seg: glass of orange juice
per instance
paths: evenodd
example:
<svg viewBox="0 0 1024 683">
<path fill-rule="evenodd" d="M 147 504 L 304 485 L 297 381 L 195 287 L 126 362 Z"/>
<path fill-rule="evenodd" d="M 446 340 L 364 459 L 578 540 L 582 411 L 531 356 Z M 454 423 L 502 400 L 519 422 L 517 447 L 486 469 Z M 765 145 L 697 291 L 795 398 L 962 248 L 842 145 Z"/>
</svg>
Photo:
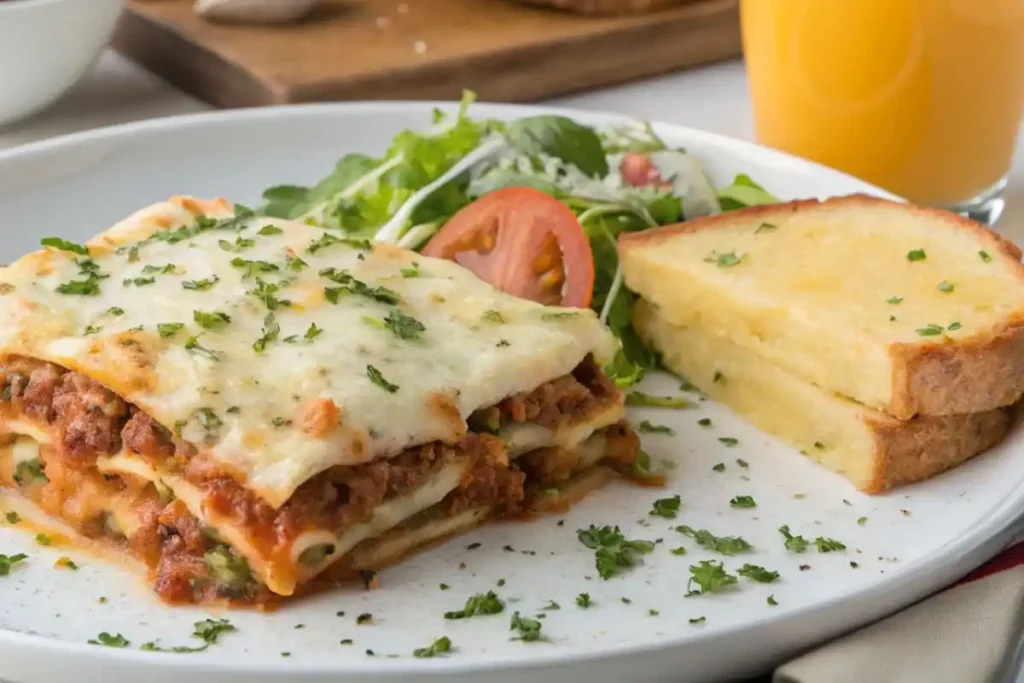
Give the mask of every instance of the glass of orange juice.
<svg viewBox="0 0 1024 683">
<path fill-rule="evenodd" d="M 757 136 L 761 143 L 846 171 L 917 203 L 952 208 L 991 225 L 997 220 L 1024 107 L 1024 0 L 741 0 L 742 33 Z"/>
</svg>

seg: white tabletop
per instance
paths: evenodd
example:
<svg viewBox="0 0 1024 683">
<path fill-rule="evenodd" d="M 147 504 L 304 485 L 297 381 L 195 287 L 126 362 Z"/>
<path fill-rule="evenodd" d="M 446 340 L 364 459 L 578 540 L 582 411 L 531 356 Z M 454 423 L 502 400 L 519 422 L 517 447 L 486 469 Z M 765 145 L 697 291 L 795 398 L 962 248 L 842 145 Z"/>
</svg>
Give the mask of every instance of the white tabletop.
<svg viewBox="0 0 1024 683">
<path fill-rule="evenodd" d="M 555 99 L 552 104 L 588 109 L 618 112 L 642 118 L 670 122 L 724 134 L 743 139 L 753 139 L 753 129 L 744 69 L 740 60 L 723 63 Z M 208 105 L 180 92 L 117 54 L 110 51 L 104 55 L 80 83 L 53 108 L 25 122 L 0 130 L 0 149 L 74 131 L 143 119 L 208 110 Z M 1002 233 L 1021 244 L 1024 240 L 1024 139 L 1020 139 L 1008 190 L 1008 207 L 999 228 Z"/>
</svg>

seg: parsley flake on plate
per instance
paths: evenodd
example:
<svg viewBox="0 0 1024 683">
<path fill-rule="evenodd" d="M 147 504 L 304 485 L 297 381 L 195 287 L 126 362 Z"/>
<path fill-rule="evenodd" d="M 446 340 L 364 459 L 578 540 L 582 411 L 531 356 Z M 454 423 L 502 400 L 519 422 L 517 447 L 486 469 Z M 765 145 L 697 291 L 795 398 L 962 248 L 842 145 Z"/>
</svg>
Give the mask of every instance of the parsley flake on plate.
<svg viewBox="0 0 1024 683">
<path fill-rule="evenodd" d="M 737 255 L 735 251 L 720 253 L 716 251 L 712 251 L 708 256 L 704 258 L 704 262 L 712 263 L 716 264 L 718 268 L 726 268 L 736 266 L 742 261 L 745 256 L 744 254 Z"/>
<path fill-rule="evenodd" d="M 753 497 L 744 495 L 745 496 L 736 496 L 730 500 L 730 506 L 734 508 L 752 508 L 756 507 L 756 503 Z"/>
<path fill-rule="evenodd" d="M 658 516 L 670 519 L 675 518 L 680 507 L 681 502 L 681 498 L 678 494 L 671 497 L 663 498 L 655 500 L 649 513 L 652 516 Z"/>
<path fill-rule="evenodd" d="M 86 246 L 79 244 L 57 237 L 45 237 L 40 240 L 41 245 L 56 249 L 70 252 L 79 255 L 88 256 L 89 252 Z"/>
<path fill-rule="evenodd" d="M 518 633 L 518 637 L 512 638 L 512 640 L 527 642 L 541 641 L 545 637 L 541 634 L 542 624 L 539 620 L 522 617 L 518 611 L 512 615 L 510 623 L 510 630 Z"/>
<path fill-rule="evenodd" d="M 595 565 L 600 577 L 606 580 L 637 563 L 638 555 L 649 553 L 653 550 L 655 543 L 645 540 L 632 540 L 626 539 L 618 527 L 606 526 L 598 527 L 591 525 L 586 529 L 577 529 L 578 538 L 583 545 L 595 551 Z"/>
<path fill-rule="evenodd" d="M 845 550 L 846 546 L 842 543 L 834 539 L 821 537 L 820 536 L 815 539 L 818 552 L 823 553 L 833 552 Z"/>
<path fill-rule="evenodd" d="M 505 607 L 505 603 L 493 591 L 489 591 L 485 594 L 476 594 L 469 598 L 461 610 L 445 612 L 444 619 L 455 620 L 469 618 L 476 616 L 491 615 L 501 613 Z"/>
<path fill-rule="evenodd" d="M 732 556 L 753 550 L 753 546 L 741 537 L 717 536 L 705 528 L 697 530 L 685 525 L 674 527 L 677 532 L 692 538 L 703 548 L 728 556 Z"/>
<path fill-rule="evenodd" d="M 626 395 L 625 404 L 629 406 L 669 408 L 686 408 L 692 406 L 692 403 L 684 397 L 672 397 L 654 396 L 638 391 L 631 391 Z"/>
<path fill-rule="evenodd" d="M 417 658 L 432 658 L 450 653 L 452 649 L 452 643 L 448 637 L 444 636 L 435 640 L 430 646 L 423 648 L 418 648 L 413 651 L 413 656 Z"/>
<path fill-rule="evenodd" d="M 587 593 L 581 593 L 576 597 L 575 601 L 578 606 L 585 609 L 591 607 L 593 603 L 589 594 Z"/>
<path fill-rule="evenodd" d="M 655 424 L 647 420 L 643 420 L 636 426 L 636 430 L 641 433 L 649 433 L 664 434 L 672 436 L 676 433 L 670 426 Z"/>
<path fill-rule="evenodd" d="M 119 633 L 113 635 L 107 632 L 101 632 L 96 639 L 91 639 L 87 641 L 88 644 L 95 645 L 99 645 L 116 648 L 126 648 L 131 642 Z"/>
<path fill-rule="evenodd" d="M 396 393 L 400 387 L 387 381 L 381 372 L 374 365 L 366 365 L 366 372 L 368 377 L 372 382 L 390 393 Z"/>
<path fill-rule="evenodd" d="M 6 576 L 10 574 L 11 569 L 13 566 L 22 562 L 28 558 L 28 556 L 22 553 L 12 555 L 8 555 L 0 554 L 0 576 Z"/>
<path fill-rule="evenodd" d="M 785 539 L 784 544 L 785 548 L 790 551 L 796 553 L 803 553 L 808 546 L 807 540 L 799 535 L 795 536 L 791 534 L 790 529 L 788 525 L 783 525 L 778 529 Z"/>
<path fill-rule="evenodd" d="M 691 575 L 687 585 L 687 592 L 686 597 L 719 592 L 738 582 L 736 576 L 728 573 L 721 562 L 705 560 L 689 567 Z M 696 590 L 692 587 L 696 585 Z"/>
<path fill-rule="evenodd" d="M 771 583 L 779 578 L 779 573 L 775 571 L 770 571 L 761 566 L 745 563 L 737 572 L 739 575 L 761 583 Z"/>
</svg>

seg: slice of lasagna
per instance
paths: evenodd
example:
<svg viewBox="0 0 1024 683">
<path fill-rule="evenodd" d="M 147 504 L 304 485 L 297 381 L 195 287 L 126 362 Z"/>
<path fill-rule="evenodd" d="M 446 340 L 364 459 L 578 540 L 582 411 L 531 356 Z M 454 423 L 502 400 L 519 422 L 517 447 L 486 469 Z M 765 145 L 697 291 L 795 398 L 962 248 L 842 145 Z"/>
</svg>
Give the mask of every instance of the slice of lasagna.
<svg viewBox="0 0 1024 683">
<path fill-rule="evenodd" d="M 550 308 L 501 293 L 455 264 L 300 223 L 257 217 L 222 202 L 179 198 L 140 211 L 82 246 L 49 237 L 40 250 L 0 271 L 0 426 L 6 447 L 0 451 L 0 482 L 86 535 L 134 555 L 148 565 L 156 592 L 169 603 L 229 601 L 258 604 L 311 589 L 314 577 L 338 580 L 394 562 L 415 548 L 490 518 L 529 513 L 551 498 L 551 489 L 580 493 L 607 479 L 610 470 L 628 471 L 640 448 L 624 417 L 623 397 L 600 369 L 616 350 L 616 341 L 588 310 Z"/>
</svg>

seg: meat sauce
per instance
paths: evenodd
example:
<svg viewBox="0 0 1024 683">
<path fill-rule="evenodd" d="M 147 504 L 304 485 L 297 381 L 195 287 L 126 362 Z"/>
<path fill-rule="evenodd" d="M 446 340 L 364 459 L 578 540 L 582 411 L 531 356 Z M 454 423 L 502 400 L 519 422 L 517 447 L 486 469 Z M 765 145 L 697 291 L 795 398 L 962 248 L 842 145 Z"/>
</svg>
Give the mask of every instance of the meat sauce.
<svg viewBox="0 0 1024 683">
<path fill-rule="evenodd" d="M 504 516 L 518 513 L 528 475 L 537 474 L 537 484 L 564 480 L 572 471 L 571 455 L 562 454 L 549 465 L 539 454 L 524 456 L 522 469 L 510 462 L 501 439 L 487 432 L 511 422 L 533 422 L 550 427 L 577 421 L 618 397 L 617 389 L 589 357 L 571 373 L 477 413 L 487 416 L 491 428 L 470 432 L 457 444 L 431 443 L 411 448 L 390 459 L 328 469 L 304 483 L 282 507 L 275 509 L 144 413 L 87 376 L 44 362 L 12 356 L 0 366 L 0 411 L 8 418 L 23 416 L 48 430 L 55 442 L 41 448 L 39 478 L 27 484 L 18 482 L 24 492 L 48 512 L 70 522 L 88 537 L 104 537 L 128 548 L 151 568 L 157 593 L 170 603 L 200 603 L 226 599 L 261 604 L 272 595 L 256 581 L 230 581 L 245 560 L 236 556 L 178 500 L 154 483 L 131 475 L 102 475 L 96 468 L 96 458 L 126 449 L 186 479 L 203 493 L 204 510 L 241 528 L 263 557 L 289 562 L 292 542 L 304 532 L 316 529 L 338 530 L 367 520 L 382 502 L 414 491 L 447 464 L 457 461 L 467 464 L 460 487 L 444 500 L 448 515 L 481 505 L 496 507 Z M 610 459 L 630 463 L 640 449 L 635 436 L 624 422 L 606 433 L 622 432 L 622 438 L 609 439 Z M 128 504 L 136 523 L 127 535 L 113 523 L 106 507 L 115 497 Z"/>
</svg>

